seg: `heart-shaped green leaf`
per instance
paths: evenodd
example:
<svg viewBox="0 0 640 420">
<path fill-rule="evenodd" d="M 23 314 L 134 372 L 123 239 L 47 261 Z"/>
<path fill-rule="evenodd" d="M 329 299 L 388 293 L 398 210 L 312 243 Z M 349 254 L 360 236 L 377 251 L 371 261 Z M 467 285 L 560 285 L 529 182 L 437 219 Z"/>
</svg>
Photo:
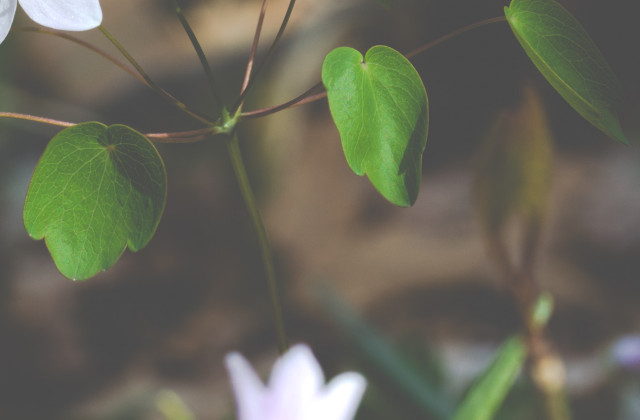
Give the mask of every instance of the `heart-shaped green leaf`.
<svg viewBox="0 0 640 420">
<path fill-rule="evenodd" d="M 366 54 L 365 58 L 356 50 L 342 46 L 330 52 L 325 58 L 322 69 L 322 79 L 327 91 L 331 114 L 340 134 L 344 153 L 350 168 L 358 175 L 366 174 L 376 189 L 391 203 L 401 206 L 411 206 L 417 198 L 421 175 L 422 156 L 426 143 L 428 124 L 428 101 L 424 86 L 417 72 L 408 60 L 398 52 L 386 46 L 374 46 Z"/>
<path fill-rule="evenodd" d="M 537 68 L 555 89 L 574 109 L 595 126 L 611 137 L 625 143 L 629 143 L 620 126 L 617 112 L 621 99 L 621 93 L 618 81 L 603 56 L 579 22 L 564 8 L 553 0 L 513 0 L 509 7 L 505 7 L 505 15 L 516 37 Z"/>
<path fill-rule="evenodd" d="M 120 125 L 106 126 L 95 121 L 76 125 L 62 131 L 53 138 L 47 147 L 36 168 L 27 193 L 24 211 L 24 221 L 27 232 L 35 239 L 44 239 L 55 263 L 63 275 L 75 280 L 85 279 L 113 265 L 127 246 L 134 252 L 146 245 L 155 231 L 163 211 L 166 195 L 166 175 L 163 162 L 154 146 L 141 134 L 128 127 Z"/>
</svg>

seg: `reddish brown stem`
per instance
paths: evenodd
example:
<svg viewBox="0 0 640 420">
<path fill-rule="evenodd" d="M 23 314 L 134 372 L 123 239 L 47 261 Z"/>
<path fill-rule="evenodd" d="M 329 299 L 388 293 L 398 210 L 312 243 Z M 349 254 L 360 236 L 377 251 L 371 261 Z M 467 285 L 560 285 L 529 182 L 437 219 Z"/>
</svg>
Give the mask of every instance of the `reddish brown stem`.
<svg viewBox="0 0 640 420">
<path fill-rule="evenodd" d="M 263 0 L 257 25 L 248 62 L 247 65 L 244 79 L 241 90 L 241 96 L 243 95 L 249 83 L 258 46 L 264 20 L 266 13 L 266 8 L 269 0 Z"/>
</svg>

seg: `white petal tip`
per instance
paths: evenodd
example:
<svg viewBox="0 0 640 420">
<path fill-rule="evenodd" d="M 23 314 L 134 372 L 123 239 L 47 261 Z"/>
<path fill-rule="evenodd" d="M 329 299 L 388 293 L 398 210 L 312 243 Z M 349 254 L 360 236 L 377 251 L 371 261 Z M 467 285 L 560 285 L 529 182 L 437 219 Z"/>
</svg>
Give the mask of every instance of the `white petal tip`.
<svg viewBox="0 0 640 420">
<path fill-rule="evenodd" d="M 101 24 L 102 20 L 102 11 L 98 0 L 58 0 L 54 2 L 48 2 L 41 0 L 20 0 L 20 4 L 29 17 L 36 22 L 42 25 L 53 29 L 73 31 L 82 31 L 95 28 Z"/>
</svg>

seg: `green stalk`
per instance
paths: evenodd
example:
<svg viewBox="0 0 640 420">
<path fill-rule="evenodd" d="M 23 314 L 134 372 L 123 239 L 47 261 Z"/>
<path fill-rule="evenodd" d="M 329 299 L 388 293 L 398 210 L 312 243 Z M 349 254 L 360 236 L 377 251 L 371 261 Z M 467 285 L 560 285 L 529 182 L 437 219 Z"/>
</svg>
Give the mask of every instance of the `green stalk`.
<svg viewBox="0 0 640 420">
<path fill-rule="evenodd" d="M 273 317 L 277 333 L 279 350 L 282 354 L 287 350 L 288 344 L 285 332 L 280 299 L 272 254 L 264 225 L 258 209 L 255 197 L 250 184 L 239 146 L 237 134 L 233 133 L 227 143 L 227 149 L 240 190 L 250 215 L 251 220 L 259 241 L 261 256 L 265 271 L 270 297 L 272 303 Z"/>
</svg>

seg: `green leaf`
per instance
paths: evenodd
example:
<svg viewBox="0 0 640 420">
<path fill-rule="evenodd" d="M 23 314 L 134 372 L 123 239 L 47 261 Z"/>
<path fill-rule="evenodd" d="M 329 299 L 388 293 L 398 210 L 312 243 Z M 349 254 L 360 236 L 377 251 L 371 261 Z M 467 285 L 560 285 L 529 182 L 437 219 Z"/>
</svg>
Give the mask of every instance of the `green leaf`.
<svg viewBox="0 0 640 420">
<path fill-rule="evenodd" d="M 526 357 L 526 347 L 521 337 L 512 337 L 503 344 L 494 360 L 478 381 L 472 387 L 459 407 L 453 420 L 491 420 L 498 410 L 509 391 L 521 369 Z"/>
<path fill-rule="evenodd" d="M 128 127 L 120 125 L 106 126 L 95 121 L 76 125 L 62 131 L 53 138 L 47 147 L 36 168 L 27 193 L 24 211 L 24 221 L 27 232 L 35 239 L 44 239 L 55 263 L 63 275 L 75 280 L 85 279 L 113 265 L 128 245 L 133 252 L 143 248 L 153 235 L 163 212 L 166 195 L 166 175 L 163 162 L 154 146 L 141 134 Z"/>
<path fill-rule="evenodd" d="M 417 198 L 421 175 L 422 156 L 426 143 L 428 124 L 428 103 L 426 91 L 417 72 L 408 60 L 398 52 L 386 46 L 374 46 L 366 54 L 365 58 L 356 50 L 342 46 L 330 52 L 325 58 L 322 69 L 322 79 L 327 91 L 331 114 L 340 134 L 344 153 L 350 168 L 358 175 L 366 174 L 376 189 L 390 202 L 399 206 L 411 206 Z"/>
<path fill-rule="evenodd" d="M 521 217 L 525 230 L 539 228 L 545 212 L 551 178 L 553 154 L 551 134 L 539 96 L 531 86 L 526 85 L 523 90 L 523 98 L 519 106 L 501 111 L 483 141 L 477 161 L 475 179 L 475 192 L 480 217 L 489 235 L 494 236 L 500 233 L 508 220 L 516 215 Z"/>
<path fill-rule="evenodd" d="M 611 137 L 625 143 L 629 143 L 620 126 L 617 111 L 621 101 L 621 93 L 618 81 L 603 56 L 579 22 L 564 8 L 553 0 L 513 0 L 509 7 L 505 7 L 505 15 L 516 37 L 537 68 L 555 89 L 575 110 L 596 127 Z"/>
</svg>

